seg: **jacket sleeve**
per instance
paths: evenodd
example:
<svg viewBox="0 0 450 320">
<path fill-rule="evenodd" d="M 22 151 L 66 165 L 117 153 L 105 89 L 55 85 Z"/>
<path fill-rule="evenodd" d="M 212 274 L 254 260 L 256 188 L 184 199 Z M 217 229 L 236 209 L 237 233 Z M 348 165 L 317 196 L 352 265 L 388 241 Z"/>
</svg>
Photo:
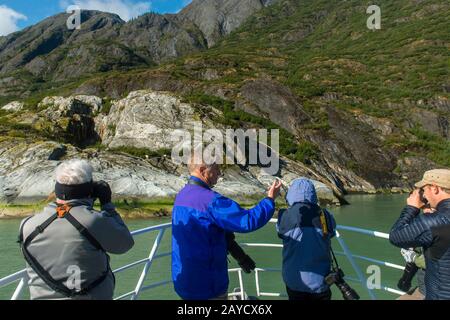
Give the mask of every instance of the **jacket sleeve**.
<svg viewBox="0 0 450 320">
<path fill-rule="evenodd" d="M 328 217 L 327 219 L 328 223 L 327 223 L 329 228 L 331 232 L 330 233 L 330 237 L 332 238 L 336 236 L 336 230 L 337 226 L 336 221 L 333 214 L 329 211 L 325 209 L 324 208 L 325 215 L 326 213 Z"/>
<path fill-rule="evenodd" d="M 90 231 L 106 252 L 114 254 L 123 254 L 130 250 L 134 245 L 134 240 L 129 230 L 115 209 L 114 205 L 111 202 L 102 206 L 102 210 L 97 216 L 89 228 Z"/>
<path fill-rule="evenodd" d="M 287 209 L 280 209 L 278 212 L 278 216 L 276 226 L 276 230 L 279 238 L 282 239 L 283 239 L 283 235 L 280 232 L 280 228 L 281 222 L 283 218 L 284 214 L 286 210 Z"/>
<path fill-rule="evenodd" d="M 254 207 L 248 210 L 241 208 L 239 204 L 232 200 L 218 194 L 213 200 L 208 209 L 210 215 L 213 222 L 222 229 L 232 232 L 245 233 L 256 230 L 264 226 L 273 216 L 275 209 L 275 202 L 270 198 L 266 198 L 262 200 Z"/>
<path fill-rule="evenodd" d="M 389 235 L 389 241 L 395 246 L 403 248 L 419 247 L 426 247 L 430 246 L 433 240 L 431 229 L 432 226 L 436 225 L 435 219 L 430 215 L 419 215 L 420 211 L 418 208 L 407 205 L 402 211 L 401 215 L 392 228 Z"/>
</svg>

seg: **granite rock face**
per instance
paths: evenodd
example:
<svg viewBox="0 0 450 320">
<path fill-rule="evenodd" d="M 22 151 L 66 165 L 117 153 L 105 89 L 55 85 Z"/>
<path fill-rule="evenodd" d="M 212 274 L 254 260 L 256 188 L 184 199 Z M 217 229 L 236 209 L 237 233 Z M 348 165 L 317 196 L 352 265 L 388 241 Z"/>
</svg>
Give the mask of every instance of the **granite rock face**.
<svg viewBox="0 0 450 320">
<path fill-rule="evenodd" d="M 96 142 L 99 138 L 95 130 L 95 126 L 94 115 L 98 113 L 102 105 L 102 99 L 98 97 L 81 95 L 77 96 L 72 96 L 67 98 L 55 96 L 45 98 L 39 103 L 38 108 L 43 110 L 36 115 L 33 122 L 33 126 L 38 130 L 47 132 L 50 135 L 72 143 L 78 146 L 85 146 Z"/>
<path fill-rule="evenodd" d="M 6 111 L 13 112 L 17 112 L 22 110 L 24 106 L 24 104 L 20 102 L 16 101 L 13 101 L 3 106 L 1 109 Z"/>
<path fill-rule="evenodd" d="M 133 91 L 124 99 L 113 101 L 108 114 L 101 113 L 103 99 L 93 96 L 45 97 L 38 106 L 43 110 L 31 122 L 37 130 L 53 127 L 55 138 L 62 134 L 68 140 L 64 143 L 49 140 L 37 141 L 30 138 L 13 138 L 3 137 L 0 141 L 0 202 L 13 203 L 29 203 L 45 200 L 54 189 L 54 170 L 59 163 L 67 159 L 78 158 L 88 159 L 95 168 L 95 179 L 106 180 L 111 184 L 115 197 L 147 199 L 162 197 L 173 197 L 185 184 L 188 176 L 187 167 L 173 162 L 169 155 L 146 157 L 138 157 L 121 151 L 123 147 L 131 147 L 140 150 L 172 149 L 171 135 L 176 128 L 191 132 L 194 124 L 201 124 L 203 131 L 215 128 L 219 134 L 225 134 L 225 128 L 212 121 L 212 117 L 203 117 L 194 106 L 183 102 L 173 94 L 148 90 Z M 216 187 L 217 191 L 237 199 L 263 197 L 274 178 L 265 174 L 258 165 L 232 165 L 226 167 L 224 174 Z M 294 179 L 303 176 L 313 179 L 318 189 L 318 194 L 324 204 L 340 204 L 342 197 L 340 190 L 319 173 L 299 163 L 281 157 L 279 175 L 287 185 Z M 78 142 L 94 141 L 94 137 L 103 143 L 102 149 L 86 146 L 82 149 L 77 147 Z M 76 121 L 83 122 L 88 120 L 90 125 L 88 131 L 70 131 Z M 210 113 L 221 113 L 211 108 Z M 80 132 L 87 134 L 80 137 Z"/>
<path fill-rule="evenodd" d="M 65 150 L 64 155 L 56 160 L 52 156 L 55 152 L 60 152 L 62 147 L 59 143 L 51 142 L 9 141 L 5 140 L 0 143 L 0 202 L 5 203 L 23 204 L 44 201 L 54 191 L 55 178 L 54 173 L 55 169 L 63 160 L 77 158 L 88 159 L 95 169 L 94 180 L 106 180 L 111 186 L 115 198 L 148 200 L 156 198 L 173 197 L 185 184 L 189 175 L 185 167 L 174 166 L 169 159 L 156 162 L 146 159 L 142 159 L 123 154 L 89 149 L 82 151 L 71 146 L 64 146 Z M 258 175 L 259 170 L 253 169 L 249 171 L 243 170 L 237 166 L 233 166 L 226 169 L 215 190 L 225 195 L 241 201 L 248 197 L 255 198 L 263 198 L 269 184 L 273 181 L 273 177 L 263 176 Z M 340 204 L 330 187 L 320 182 L 315 181 L 319 197 L 323 204 Z M 297 177 L 303 173 L 285 171 L 285 182 L 289 183 L 291 177 Z"/>
<path fill-rule="evenodd" d="M 268 5 L 272 4 L 276 0 L 194 0 L 191 4 L 181 11 L 178 15 L 182 21 L 191 21 L 201 30 L 207 42 L 208 47 L 215 45 L 220 38 L 227 35 L 240 26 L 249 16 Z"/>
<path fill-rule="evenodd" d="M 171 136 L 174 130 L 179 129 L 183 129 L 190 130 L 196 120 L 194 110 L 189 104 L 183 103 L 176 97 L 167 93 L 163 93 L 150 91 L 136 91 L 130 93 L 127 97 L 114 103 L 109 114 L 104 117 L 100 117 L 97 123 L 98 131 L 101 132 L 102 143 L 110 148 L 129 146 L 154 150 L 172 147 Z"/>
</svg>

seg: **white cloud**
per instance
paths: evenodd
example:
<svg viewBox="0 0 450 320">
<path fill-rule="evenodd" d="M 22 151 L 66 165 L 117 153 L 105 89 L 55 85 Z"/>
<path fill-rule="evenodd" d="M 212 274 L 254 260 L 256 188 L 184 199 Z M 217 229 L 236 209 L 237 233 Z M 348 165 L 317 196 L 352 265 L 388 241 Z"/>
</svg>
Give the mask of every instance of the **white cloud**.
<svg viewBox="0 0 450 320">
<path fill-rule="evenodd" d="M 144 2 L 134 2 L 130 0 L 74 0 L 66 1 L 68 0 L 63 0 L 59 2 L 64 9 L 64 10 L 70 5 L 78 5 L 81 9 L 90 10 L 96 10 L 106 12 L 114 13 L 120 16 L 124 21 L 128 21 L 132 18 L 136 17 L 144 13 L 149 11 L 151 7 L 150 1 Z"/>
<path fill-rule="evenodd" d="M 4 5 L 0 5 L 0 36 L 2 36 L 7 35 L 20 29 L 17 25 L 18 21 L 22 20 L 26 20 L 27 18 L 26 16 Z"/>
</svg>

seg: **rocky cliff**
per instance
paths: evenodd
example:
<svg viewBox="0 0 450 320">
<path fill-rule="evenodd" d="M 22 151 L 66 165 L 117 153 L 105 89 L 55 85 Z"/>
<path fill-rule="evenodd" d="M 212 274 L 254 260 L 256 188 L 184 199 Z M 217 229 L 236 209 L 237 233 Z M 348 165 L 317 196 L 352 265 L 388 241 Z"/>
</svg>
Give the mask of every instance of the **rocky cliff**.
<svg viewBox="0 0 450 320">
<path fill-rule="evenodd" d="M 171 149 L 170 134 L 176 129 L 193 130 L 192 123 L 201 120 L 201 116 L 195 106 L 181 101 L 178 97 L 168 93 L 144 90 L 130 93 L 126 98 L 112 102 L 112 106 L 108 112 L 103 111 L 103 99 L 94 96 L 46 97 L 39 105 L 43 110 L 36 115 L 31 116 L 21 112 L 8 111 L 10 120 L 14 120 L 31 130 L 44 141 L 36 137 L 15 135 L 11 130 L 8 136 L 0 137 L 0 202 L 17 204 L 24 203 L 31 203 L 45 199 L 54 189 L 54 169 L 63 159 L 78 158 L 88 159 L 95 167 L 95 179 L 102 179 L 109 182 L 117 198 L 146 200 L 158 197 L 173 197 L 187 181 L 188 173 L 185 166 L 173 164 L 169 152 L 157 154 L 160 149 Z M 227 166 L 224 176 L 217 186 L 216 190 L 232 197 L 243 199 L 255 196 L 261 197 L 273 178 L 262 175 L 258 166 Z M 324 204 L 339 204 L 342 194 L 328 181 L 302 164 L 282 158 L 282 166 L 280 175 L 286 183 L 299 176 L 307 176 L 314 179 L 321 199 Z M 79 138 L 79 132 L 72 129 L 70 122 L 84 122 L 86 136 L 81 140 L 98 139 L 102 143 L 81 149 L 74 146 Z M 209 119 L 201 122 L 205 129 L 218 127 Z M 218 116 L 222 113 L 218 110 L 213 110 Z M 49 131 L 50 126 L 58 130 Z M 53 141 L 63 139 L 67 141 Z"/>
</svg>

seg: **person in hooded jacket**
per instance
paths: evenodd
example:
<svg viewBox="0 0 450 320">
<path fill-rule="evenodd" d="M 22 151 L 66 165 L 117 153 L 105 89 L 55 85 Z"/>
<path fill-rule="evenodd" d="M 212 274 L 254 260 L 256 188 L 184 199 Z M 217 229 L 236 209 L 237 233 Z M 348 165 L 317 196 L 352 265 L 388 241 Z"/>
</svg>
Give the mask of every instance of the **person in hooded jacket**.
<svg viewBox="0 0 450 320">
<path fill-rule="evenodd" d="M 316 192 L 313 182 L 306 178 L 299 178 L 292 182 L 287 192 L 286 199 L 289 208 L 279 210 L 277 228 L 278 235 L 283 241 L 283 249 L 282 274 L 289 300 L 330 300 L 332 295 L 329 287 L 325 282 L 325 278 L 331 271 L 331 257 L 330 253 L 331 239 L 335 235 L 336 223 L 331 213 L 319 206 Z"/>
</svg>

